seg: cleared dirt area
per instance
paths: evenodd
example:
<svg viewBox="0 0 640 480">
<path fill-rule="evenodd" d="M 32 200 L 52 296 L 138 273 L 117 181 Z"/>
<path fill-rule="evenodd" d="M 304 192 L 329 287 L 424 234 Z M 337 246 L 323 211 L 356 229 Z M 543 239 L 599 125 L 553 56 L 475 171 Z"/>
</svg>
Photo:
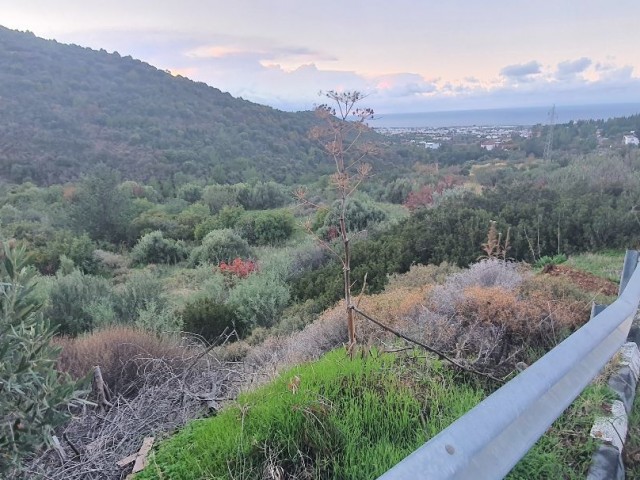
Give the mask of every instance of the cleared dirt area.
<svg viewBox="0 0 640 480">
<path fill-rule="evenodd" d="M 616 296 L 618 292 L 618 285 L 612 281 L 604 279 L 589 273 L 577 270 L 567 266 L 561 265 L 548 265 L 544 268 L 543 273 L 553 276 L 564 277 L 583 290 L 595 293 L 600 293 L 607 296 Z"/>
</svg>

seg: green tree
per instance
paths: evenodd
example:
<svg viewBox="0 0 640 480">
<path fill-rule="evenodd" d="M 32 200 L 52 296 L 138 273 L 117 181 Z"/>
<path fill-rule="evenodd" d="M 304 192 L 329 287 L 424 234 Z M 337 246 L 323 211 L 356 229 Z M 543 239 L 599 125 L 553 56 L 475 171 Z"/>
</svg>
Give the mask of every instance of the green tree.
<svg viewBox="0 0 640 480">
<path fill-rule="evenodd" d="M 24 248 L 18 248 L 13 245 L 5 245 L 0 267 L 0 386 L 0 473 L 10 477 L 18 474 L 20 462 L 24 456 L 35 452 L 49 441 L 52 429 L 69 418 L 65 406 L 78 399 L 78 385 L 67 376 L 55 370 L 55 363 L 60 351 L 49 344 L 54 332 L 39 312 L 41 307 L 33 297 L 34 283 L 34 271 L 26 266 L 27 260 Z"/>
<path fill-rule="evenodd" d="M 195 183 L 187 183 L 180 186 L 177 191 L 177 196 L 190 203 L 198 202 L 202 197 L 203 187 Z"/>
<path fill-rule="evenodd" d="M 118 188 L 120 181 L 119 175 L 116 171 L 104 166 L 98 166 L 92 175 L 84 177 L 80 183 L 74 201 L 72 212 L 72 219 L 78 230 L 85 231 L 95 240 L 104 240 L 115 243 L 125 242 L 129 241 L 128 232 L 132 208 L 131 198 L 121 192 Z"/>
</svg>

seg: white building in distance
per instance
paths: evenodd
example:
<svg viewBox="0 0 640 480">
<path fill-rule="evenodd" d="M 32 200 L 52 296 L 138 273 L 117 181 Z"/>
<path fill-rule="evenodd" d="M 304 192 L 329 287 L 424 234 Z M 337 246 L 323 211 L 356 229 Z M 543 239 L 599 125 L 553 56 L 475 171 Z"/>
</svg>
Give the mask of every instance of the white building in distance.
<svg viewBox="0 0 640 480">
<path fill-rule="evenodd" d="M 637 146 L 640 144 L 640 140 L 635 135 L 633 131 L 631 134 L 623 136 L 624 145 L 633 145 Z"/>
</svg>

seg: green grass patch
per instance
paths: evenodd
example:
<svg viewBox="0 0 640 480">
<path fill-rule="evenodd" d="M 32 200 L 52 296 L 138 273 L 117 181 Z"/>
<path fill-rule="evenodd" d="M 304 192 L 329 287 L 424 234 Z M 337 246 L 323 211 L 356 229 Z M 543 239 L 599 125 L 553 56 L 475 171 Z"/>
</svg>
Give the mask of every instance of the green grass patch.
<svg viewBox="0 0 640 480">
<path fill-rule="evenodd" d="M 476 379 L 460 375 L 437 361 L 411 356 L 373 354 L 349 360 L 342 349 L 328 354 L 318 361 L 293 368 L 268 385 L 239 396 L 237 402 L 225 408 L 215 417 L 191 422 L 183 430 L 160 444 L 150 457 L 149 466 L 135 479 L 251 479 L 268 477 L 330 479 L 370 479 L 379 476 L 460 417 L 483 399 L 487 391 Z M 588 387 L 514 468 L 507 478 L 511 480 L 574 479 L 585 478 L 597 442 L 588 435 L 595 417 L 603 413 L 602 405 L 614 397 L 606 385 L 597 384 Z"/>
<path fill-rule="evenodd" d="M 336 350 L 316 362 L 296 367 L 284 373 L 275 381 L 250 393 L 241 395 L 234 404 L 224 409 L 216 417 L 192 422 L 176 435 L 161 443 L 150 459 L 149 467 L 135 479 L 246 479 L 261 478 L 270 471 L 285 473 L 287 478 L 370 479 L 379 476 L 475 405 L 485 396 L 484 389 L 473 380 L 465 379 L 443 366 L 440 362 L 404 356 L 372 354 L 364 358 L 347 359 L 344 350 Z"/>
<path fill-rule="evenodd" d="M 590 273 L 599 277 L 604 278 L 619 283 L 621 273 L 625 254 L 624 251 L 611 250 L 598 253 L 588 253 L 572 256 L 567 260 L 566 265 L 570 267 Z"/>
<path fill-rule="evenodd" d="M 605 385 L 595 384 L 586 388 L 561 417 L 557 419 L 545 434 L 514 468 L 506 478 L 513 480 L 585 479 L 591 462 L 591 458 L 597 445 L 597 441 L 590 436 L 590 430 L 596 417 L 605 414 L 602 405 L 618 397 Z"/>
</svg>

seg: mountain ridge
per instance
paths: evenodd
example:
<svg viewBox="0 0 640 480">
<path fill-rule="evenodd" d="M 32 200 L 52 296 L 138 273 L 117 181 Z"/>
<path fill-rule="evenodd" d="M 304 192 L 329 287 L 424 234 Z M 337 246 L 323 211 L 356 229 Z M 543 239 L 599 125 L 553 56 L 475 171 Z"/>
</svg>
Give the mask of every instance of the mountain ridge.
<svg viewBox="0 0 640 480">
<path fill-rule="evenodd" d="M 322 153 L 306 134 L 316 120 L 312 112 L 285 112 L 234 97 L 206 84 L 170 74 L 129 56 L 41 39 L 30 33 L 14 31 L 0 26 L 0 132 L 0 175 L 4 180 L 15 182 L 32 181 L 39 184 L 63 183 L 74 180 L 101 162 L 120 171 L 124 177 L 136 180 L 167 179 L 178 173 L 223 182 L 247 181 L 255 178 L 290 183 L 308 174 L 324 172 Z"/>
</svg>

